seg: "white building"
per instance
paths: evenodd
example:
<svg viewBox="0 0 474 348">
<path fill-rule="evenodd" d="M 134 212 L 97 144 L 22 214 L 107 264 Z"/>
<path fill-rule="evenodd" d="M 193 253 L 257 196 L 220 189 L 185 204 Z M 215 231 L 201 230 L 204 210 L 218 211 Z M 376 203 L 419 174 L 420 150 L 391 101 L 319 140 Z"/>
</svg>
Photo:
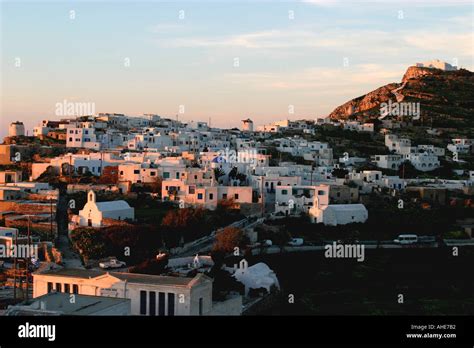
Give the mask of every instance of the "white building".
<svg viewBox="0 0 474 348">
<path fill-rule="evenodd" d="M 437 156 L 429 154 L 430 153 L 427 152 L 423 153 L 413 153 L 408 155 L 407 158 L 416 169 L 420 171 L 431 171 L 439 167 L 440 163 Z"/>
<path fill-rule="evenodd" d="M 363 204 L 333 204 L 325 206 L 312 208 L 310 211 L 313 218 L 317 223 L 322 223 L 325 225 L 332 225 L 330 226 L 342 225 L 352 223 L 362 223 L 366 221 L 368 217 L 368 212 Z"/>
<path fill-rule="evenodd" d="M 385 146 L 391 151 L 393 151 L 398 154 L 407 154 L 411 152 L 411 140 L 407 138 L 399 138 L 397 135 L 393 134 L 386 134 L 385 137 Z"/>
<path fill-rule="evenodd" d="M 134 208 L 130 207 L 127 202 L 122 200 L 105 202 L 96 202 L 96 194 L 92 191 L 88 191 L 88 200 L 83 209 L 79 211 L 79 226 L 101 227 L 103 223 L 103 219 L 106 218 L 117 220 L 134 219 Z"/>
<path fill-rule="evenodd" d="M 357 121 L 347 121 L 343 123 L 343 128 L 344 130 L 348 130 L 362 132 L 374 132 L 374 124 L 372 123 L 361 123 Z"/>
<path fill-rule="evenodd" d="M 131 303 L 130 315 L 164 316 L 187 315 L 240 315 L 242 311 L 242 296 L 235 296 L 225 301 L 217 302 L 212 302 L 212 279 L 200 273 L 192 278 L 151 275 L 130 273 L 110 272 L 76 269 L 59 269 L 33 274 L 33 297 L 36 298 L 51 292 L 130 299 Z"/>
<path fill-rule="evenodd" d="M 245 286 L 245 295 L 248 295 L 250 289 L 255 289 L 264 288 L 270 294 L 272 287 L 278 289 L 280 288 L 278 280 L 274 272 L 264 263 L 258 263 L 249 267 L 248 262 L 244 259 L 242 259 L 239 264 L 239 267 L 235 271 L 233 275 L 234 278 Z"/>
<path fill-rule="evenodd" d="M 374 155 L 376 156 L 372 156 L 372 160 L 376 165 L 377 167 L 387 169 L 398 170 L 399 166 L 403 163 L 403 156 L 401 155 Z"/>
<path fill-rule="evenodd" d="M 473 148 L 474 148 L 474 139 L 458 138 L 454 139 L 452 139 L 452 144 L 448 144 L 447 147 L 448 150 L 454 153 L 462 154 L 466 154 L 471 153 Z"/>
<path fill-rule="evenodd" d="M 453 71 L 457 70 L 457 67 L 445 62 L 438 59 L 433 60 L 420 63 L 416 63 L 416 67 L 433 68 L 440 69 L 444 71 Z"/>
<path fill-rule="evenodd" d="M 257 132 L 270 133 L 277 133 L 280 131 L 280 127 L 276 125 L 272 124 L 267 125 L 259 126 L 257 128 Z"/>
<path fill-rule="evenodd" d="M 173 179 L 169 180 L 163 180 L 162 185 L 162 197 L 163 201 L 174 201 L 182 203 L 186 205 L 200 205 L 207 209 L 214 209 L 217 207 L 219 200 L 232 200 L 237 204 L 247 204 L 252 203 L 252 187 L 248 186 L 232 186 L 202 185 L 190 183 L 189 184 L 184 180 Z"/>
<path fill-rule="evenodd" d="M 242 120 L 242 131 L 244 131 L 253 132 L 254 126 L 253 127 L 253 122 L 252 120 L 248 118 L 249 119 Z"/>
<path fill-rule="evenodd" d="M 22 122 L 17 121 L 10 124 L 9 129 L 8 135 L 11 137 L 18 136 L 24 136 L 25 134 L 25 128 L 23 122 Z"/>
<path fill-rule="evenodd" d="M 329 194 L 330 186 L 325 184 L 316 186 L 303 186 L 289 187 L 281 186 L 277 187 L 276 194 L 275 212 L 282 212 L 288 215 L 303 212 L 308 214 L 312 222 L 317 223 L 322 223 L 326 225 L 340 225 L 359 222 L 362 223 L 366 221 L 368 217 L 368 212 L 363 204 L 329 204 Z"/>
</svg>

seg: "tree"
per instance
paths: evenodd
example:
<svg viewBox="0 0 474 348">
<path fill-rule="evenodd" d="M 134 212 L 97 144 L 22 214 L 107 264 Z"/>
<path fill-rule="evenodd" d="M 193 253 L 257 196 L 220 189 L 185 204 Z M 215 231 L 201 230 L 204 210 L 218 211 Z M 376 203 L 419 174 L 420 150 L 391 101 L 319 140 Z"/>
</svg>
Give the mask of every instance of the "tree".
<svg viewBox="0 0 474 348">
<path fill-rule="evenodd" d="M 106 244 L 104 240 L 100 230 L 91 228 L 81 227 L 74 230 L 71 234 L 71 239 L 74 246 L 79 252 L 86 261 L 89 259 L 97 259 L 105 256 L 106 249 Z"/>
<path fill-rule="evenodd" d="M 165 271 L 168 264 L 168 257 L 166 257 L 159 260 L 155 259 L 157 258 L 152 259 L 148 259 L 137 265 L 130 268 L 128 272 L 132 273 L 148 274 L 157 275 L 161 274 Z"/>
<path fill-rule="evenodd" d="M 217 167 L 218 168 L 214 168 L 214 175 L 217 182 L 220 177 L 225 175 L 224 171 L 221 168 Z"/>
<path fill-rule="evenodd" d="M 348 173 L 348 171 L 344 169 L 340 168 L 336 168 L 332 171 L 332 175 L 338 178 L 345 178 L 345 177 Z"/>
<path fill-rule="evenodd" d="M 119 179 L 118 174 L 118 166 L 108 166 L 104 167 L 98 181 L 101 184 L 117 184 Z"/>
<path fill-rule="evenodd" d="M 236 178 L 238 174 L 238 170 L 237 167 L 233 167 L 229 173 L 228 176 L 230 179 L 234 179 Z"/>
<path fill-rule="evenodd" d="M 153 193 L 158 193 L 160 196 L 161 197 L 162 186 L 162 182 L 163 180 L 161 176 L 157 176 L 151 184 L 151 189 Z"/>
<path fill-rule="evenodd" d="M 233 252 L 236 247 L 243 249 L 247 246 L 249 242 L 248 238 L 242 230 L 238 228 L 232 227 L 227 227 L 217 233 L 215 242 L 213 246 L 213 251 L 215 252 L 220 251 L 225 253 L 229 253 Z"/>
<path fill-rule="evenodd" d="M 414 166 L 412 165 L 410 161 L 404 161 L 399 167 L 398 172 L 398 176 L 402 178 L 413 178 L 417 177 L 418 173 L 418 172 Z"/>
</svg>

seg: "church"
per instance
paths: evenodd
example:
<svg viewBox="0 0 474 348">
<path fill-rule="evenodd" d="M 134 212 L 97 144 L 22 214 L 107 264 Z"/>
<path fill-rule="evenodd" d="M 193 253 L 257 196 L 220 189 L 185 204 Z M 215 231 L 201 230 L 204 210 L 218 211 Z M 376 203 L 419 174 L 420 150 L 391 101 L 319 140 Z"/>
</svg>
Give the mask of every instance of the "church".
<svg viewBox="0 0 474 348">
<path fill-rule="evenodd" d="M 96 194 L 92 191 L 88 191 L 88 199 L 83 209 L 79 211 L 79 226 L 100 227 L 102 226 L 103 219 L 107 218 L 117 220 L 134 219 L 134 208 L 130 207 L 126 201 L 122 200 L 103 202 L 96 202 Z"/>
</svg>

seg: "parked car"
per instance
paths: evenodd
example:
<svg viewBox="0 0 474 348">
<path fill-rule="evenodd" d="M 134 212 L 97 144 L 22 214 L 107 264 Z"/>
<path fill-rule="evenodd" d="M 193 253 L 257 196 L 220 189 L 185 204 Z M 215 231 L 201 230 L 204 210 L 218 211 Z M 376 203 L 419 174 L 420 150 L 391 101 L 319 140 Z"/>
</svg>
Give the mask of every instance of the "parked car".
<svg viewBox="0 0 474 348">
<path fill-rule="evenodd" d="M 99 267 L 104 269 L 115 268 L 120 268 L 126 266 L 126 263 L 122 261 L 117 260 L 116 258 L 112 258 L 112 259 L 102 262 L 99 263 Z"/>
<path fill-rule="evenodd" d="M 303 238 L 292 238 L 288 243 L 288 245 L 293 246 L 300 246 L 304 244 L 304 242 Z"/>
<path fill-rule="evenodd" d="M 418 236 L 415 234 L 402 234 L 397 237 L 397 239 L 394 239 L 394 243 L 400 244 L 401 245 L 405 245 L 414 244 L 418 243 Z"/>
<path fill-rule="evenodd" d="M 272 246 L 273 244 L 271 240 L 264 240 L 262 244 L 265 246 Z"/>
</svg>

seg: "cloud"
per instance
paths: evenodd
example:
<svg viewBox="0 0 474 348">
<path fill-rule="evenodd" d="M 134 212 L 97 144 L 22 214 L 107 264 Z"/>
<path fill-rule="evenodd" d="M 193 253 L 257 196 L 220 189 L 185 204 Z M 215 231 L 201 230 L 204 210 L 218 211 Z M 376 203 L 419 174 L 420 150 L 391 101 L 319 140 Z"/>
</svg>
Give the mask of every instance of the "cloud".
<svg viewBox="0 0 474 348">
<path fill-rule="evenodd" d="M 465 56 L 472 56 L 474 53 L 474 33 L 458 33 L 436 32 L 419 31 L 414 33 L 407 33 L 399 38 L 406 44 L 417 50 L 422 50 L 428 52 L 438 52 L 451 55 L 452 57 Z"/>
<path fill-rule="evenodd" d="M 415 53 L 417 57 L 438 58 L 450 60 L 454 57 L 466 61 L 472 60 L 474 45 L 472 32 L 448 31 L 435 30 L 431 31 L 421 30 L 403 31 L 403 29 L 393 32 L 377 30 L 345 30 L 340 28 L 324 30 L 292 29 L 277 29 L 253 32 L 235 35 L 212 37 L 182 37 L 172 38 L 168 36 L 157 40 L 158 45 L 170 48 L 206 48 L 215 49 L 236 48 L 252 50 L 270 50 L 274 52 L 282 52 L 288 54 L 298 54 L 303 55 L 313 51 L 315 52 L 322 49 L 326 52 L 336 54 L 341 57 L 371 57 L 371 60 L 385 60 L 389 56 L 411 57 Z M 447 53 L 450 57 L 444 57 Z"/>
<path fill-rule="evenodd" d="M 225 74 L 223 82 L 227 83 L 243 85 L 251 89 L 270 91 L 295 91 L 312 90 L 314 93 L 325 92 L 347 93 L 343 90 L 351 89 L 355 86 L 360 86 L 363 90 L 376 88 L 388 83 L 396 82 L 400 81 L 407 67 L 404 65 L 393 65 L 389 66 L 376 64 L 360 64 L 351 66 L 337 68 L 313 67 L 291 72 L 279 73 L 268 72 L 256 73 L 239 73 Z"/>
<path fill-rule="evenodd" d="M 469 0 L 349 0 L 303 0 L 302 2 L 318 6 L 324 6 L 326 7 L 340 5 L 346 6 L 349 5 L 366 4 L 373 5 L 377 4 L 386 5 L 421 5 L 425 7 L 430 7 L 435 6 L 437 7 L 442 6 L 465 5 L 471 5 L 473 1 Z"/>
<path fill-rule="evenodd" d="M 172 23 L 161 23 L 154 25 L 149 28 L 149 32 L 156 34 L 168 34 L 171 32 L 175 32 L 181 30 L 185 28 L 184 24 Z"/>
</svg>

